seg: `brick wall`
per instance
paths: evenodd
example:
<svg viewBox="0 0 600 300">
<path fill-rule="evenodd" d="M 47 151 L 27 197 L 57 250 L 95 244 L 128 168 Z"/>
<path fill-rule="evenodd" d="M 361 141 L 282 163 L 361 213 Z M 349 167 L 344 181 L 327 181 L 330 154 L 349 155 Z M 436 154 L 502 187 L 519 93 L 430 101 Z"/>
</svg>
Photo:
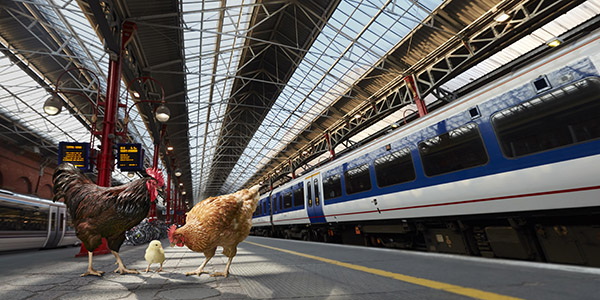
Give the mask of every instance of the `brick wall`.
<svg viewBox="0 0 600 300">
<path fill-rule="evenodd" d="M 39 198 L 52 199 L 52 176 L 56 163 L 52 163 L 45 167 L 43 175 L 39 178 L 40 165 L 43 161 L 42 157 L 34 153 L 22 150 L 22 149 L 8 145 L 0 145 L 0 188 L 23 194 L 37 195 Z M 36 185 L 38 185 L 36 194 Z"/>
</svg>

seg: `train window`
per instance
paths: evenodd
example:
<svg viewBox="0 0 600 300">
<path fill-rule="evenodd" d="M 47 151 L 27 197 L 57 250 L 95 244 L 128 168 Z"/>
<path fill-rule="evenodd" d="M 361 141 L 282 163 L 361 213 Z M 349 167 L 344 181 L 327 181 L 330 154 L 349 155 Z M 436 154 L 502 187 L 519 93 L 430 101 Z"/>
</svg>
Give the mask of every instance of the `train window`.
<svg viewBox="0 0 600 300">
<path fill-rule="evenodd" d="M 600 79 L 594 77 L 585 79 L 552 91 L 546 94 L 497 113 L 490 118 L 495 130 L 503 152 L 506 157 L 513 158 L 600 138 Z"/>
<path fill-rule="evenodd" d="M 293 203 L 294 207 L 303 207 L 304 205 L 304 200 L 303 202 L 304 196 L 304 191 L 302 187 L 299 187 L 293 191 Z"/>
<path fill-rule="evenodd" d="M 48 217 L 49 215 L 47 209 L 42 209 L 24 204 L 4 202 L 0 207 L 0 230 L 11 231 L 46 231 L 48 224 Z"/>
<path fill-rule="evenodd" d="M 381 187 L 385 187 L 405 182 L 411 181 L 416 179 L 416 175 L 412 158 L 409 148 L 406 148 L 379 158 L 374 161 L 375 172 L 378 186 Z"/>
<path fill-rule="evenodd" d="M 289 192 L 283 195 L 283 209 L 287 209 L 292 207 L 292 194 L 293 193 Z"/>
<path fill-rule="evenodd" d="M 315 178 L 314 181 L 315 205 L 318 206 L 320 205 L 320 196 L 318 180 L 319 179 Z"/>
<path fill-rule="evenodd" d="M 267 206 L 267 202 L 265 201 L 263 201 L 263 215 L 267 215 L 268 213 Z"/>
<path fill-rule="evenodd" d="M 538 93 L 551 89 L 551 86 L 546 76 L 542 76 L 537 79 L 533 81 L 533 85 L 536 90 Z"/>
<path fill-rule="evenodd" d="M 307 182 L 307 186 L 306 184 L 307 192 L 307 197 L 308 207 L 312 207 L 312 188 L 310 180 L 308 181 Z"/>
<path fill-rule="evenodd" d="M 478 127 L 475 123 L 470 123 L 435 137 L 419 143 L 418 147 L 421 156 L 425 174 L 428 176 L 433 176 L 469 168 L 486 164 L 488 162 L 488 158 Z"/>
<path fill-rule="evenodd" d="M 326 201 L 330 199 L 336 198 L 342 195 L 342 191 L 341 178 L 340 174 L 336 174 L 326 178 L 323 180 L 323 184 L 324 198 Z"/>
<path fill-rule="evenodd" d="M 346 194 L 352 194 L 369 190 L 371 189 L 371 184 L 369 168 L 369 164 L 365 164 L 358 167 L 348 170 L 344 173 L 344 177 L 346 189 Z"/>
</svg>

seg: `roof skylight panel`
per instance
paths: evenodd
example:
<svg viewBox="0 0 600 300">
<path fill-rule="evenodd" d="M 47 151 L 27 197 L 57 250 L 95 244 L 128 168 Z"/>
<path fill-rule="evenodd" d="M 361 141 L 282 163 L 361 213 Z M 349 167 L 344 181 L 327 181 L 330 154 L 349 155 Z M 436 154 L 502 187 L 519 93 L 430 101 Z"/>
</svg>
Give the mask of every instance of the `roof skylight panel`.
<svg viewBox="0 0 600 300">
<path fill-rule="evenodd" d="M 333 67 L 329 74 L 326 74 L 320 77 L 314 73 L 315 63 L 317 60 L 320 65 L 333 65 L 335 60 L 332 55 L 313 55 L 312 52 L 319 53 L 337 54 L 341 55 L 343 50 L 350 41 L 346 36 L 356 36 L 363 28 L 369 18 L 369 13 L 375 6 L 368 7 L 364 6 L 359 8 L 359 12 L 355 13 L 351 4 L 344 2 L 338 6 L 338 8 L 313 45 L 313 46 L 293 76 L 300 74 L 304 77 L 302 83 L 314 86 L 309 91 L 303 93 L 312 93 L 312 96 L 318 99 L 333 99 L 333 97 L 324 97 L 320 90 L 339 88 L 340 85 L 350 86 L 345 80 L 350 78 L 344 75 L 353 67 L 345 64 L 340 64 Z M 371 53 L 372 49 L 367 50 L 365 47 L 353 47 L 351 51 L 344 53 L 349 56 L 356 55 L 362 59 L 362 64 L 367 65 L 378 60 L 377 53 Z M 313 104 L 308 108 L 309 112 L 314 112 L 317 116 L 328 104 L 323 101 L 315 101 L 310 97 L 306 97 L 305 103 L 309 102 Z M 373 44 L 379 40 L 373 41 L 373 33 L 369 32 L 371 36 L 367 35 L 365 44 Z M 386 47 L 392 47 L 393 43 L 397 43 L 401 37 L 396 35 L 398 41 L 388 42 Z M 338 29 L 334 30 L 329 25 L 332 24 L 338 24 Z M 312 66 L 306 68 L 304 62 L 311 62 Z M 305 104 L 298 106 L 302 108 L 307 108 Z M 384 51 L 379 46 L 377 52 Z M 360 18 L 365 19 L 364 23 L 359 21 Z M 287 95 L 284 88 L 282 95 Z M 339 35 L 344 32 L 344 37 Z M 352 11 L 352 13 L 346 13 L 346 11 Z M 329 78 L 333 74 L 335 78 Z M 437 0 L 435 5 L 440 4 Z M 299 92 L 294 90 L 293 93 Z"/>
</svg>

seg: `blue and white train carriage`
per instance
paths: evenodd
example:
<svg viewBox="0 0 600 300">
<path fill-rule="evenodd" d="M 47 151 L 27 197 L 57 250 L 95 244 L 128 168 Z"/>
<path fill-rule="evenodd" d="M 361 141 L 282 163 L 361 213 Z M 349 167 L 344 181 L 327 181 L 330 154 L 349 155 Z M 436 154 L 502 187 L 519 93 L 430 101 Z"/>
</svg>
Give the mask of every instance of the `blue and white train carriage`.
<svg viewBox="0 0 600 300">
<path fill-rule="evenodd" d="M 263 194 L 253 220 L 253 234 L 431 251 L 587 265 L 600 266 L 600 50 L 600 31 L 594 31 L 497 80 L 330 163 L 274 189 L 271 194 Z"/>
</svg>

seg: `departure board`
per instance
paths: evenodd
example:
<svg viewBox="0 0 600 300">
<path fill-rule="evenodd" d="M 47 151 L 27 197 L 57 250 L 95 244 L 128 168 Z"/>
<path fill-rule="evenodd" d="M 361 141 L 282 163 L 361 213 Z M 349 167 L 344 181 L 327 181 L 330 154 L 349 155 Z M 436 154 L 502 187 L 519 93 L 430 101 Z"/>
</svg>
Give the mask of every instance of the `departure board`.
<svg viewBox="0 0 600 300">
<path fill-rule="evenodd" d="M 67 162 L 72 164 L 76 167 L 83 171 L 90 171 L 89 147 L 90 147 L 89 143 L 81 143 L 63 142 L 59 142 L 59 148 L 58 163 L 60 164 L 64 162 Z"/>
<path fill-rule="evenodd" d="M 141 171 L 143 168 L 143 150 L 140 144 L 134 144 L 129 143 L 125 144 L 117 144 L 118 154 L 118 168 L 123 171 Z"/>
</svg>

